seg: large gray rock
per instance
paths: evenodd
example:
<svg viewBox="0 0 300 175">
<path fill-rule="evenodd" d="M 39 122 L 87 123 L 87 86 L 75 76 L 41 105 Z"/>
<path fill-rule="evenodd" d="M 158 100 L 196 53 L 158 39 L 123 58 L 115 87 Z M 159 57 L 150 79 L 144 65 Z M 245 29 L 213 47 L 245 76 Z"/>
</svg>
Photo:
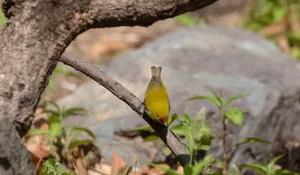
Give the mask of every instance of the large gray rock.
<svg viewBox="0 0 300 175">
<path fill-rule="evenodd" d="M 300 73 L 297 67 L 298 63 L 294 61 L 284 54 L 271 42 L 252 33 L 235 29 L 224 29 L 206 26 L 200 26 L 190 29 L 182 29 L 162 37 L 147 45 L 142 48 L 113 60 L 104 71 L 127 88 L 141 99 L 150 79 L 150 66 L 159 65 L 163 67 L 162 75 L 171 99 L 171 113 L 189 113 L 194 117 L 203 105 L 214 119 L 210 122 L 215 130 L 220 130 L 220 125 L 217 109 L 209 103 L 201 101 L 192 101 L 186 102 L 185 99 L 197 95 L 206 95 L 210 93 L 206 86 L 222 92 L 226 96 L 233 95 L 239 93 L 252 93 L 249 97 L 237 101 L 235 105 L 249 112 L 242 128 L 236 127 L 230 127 L 230 146 L 240 138 L 253 136 L 274 141 L 278 135 L 284 136 L 291 134 L 297 135 L 300 131 L 298 116 L 300 112 L 298 107 L 299 101 Z M 99 122 L 105 118 L 116 118 L 114 126 L 117 130 L 124 130 L 146 123 L 124 103 L 115 97 L 106 89 L 92 81 L 83 85 L 74 93 L 61 99 L 59 103 L 68 106 L 82 106 L 91 111 Z M 243 153 L 248 146 L 237 151 L 231 161 L 241 163 L 249 163 L 254 159 Z M 271 156 L 270 147 L 255 145 L 250 147 L 255 156 L 259 154 L 265 157 Z M 213 147 L 214 150 L 221 144 L 216 140 Z M 104 125 L 95 123 L 91 128 L 97 128 Z M 220 151 L 213 151 L 220 156 Z M 113 129 L 107 132 L 113 133 Z"/>
</svg>

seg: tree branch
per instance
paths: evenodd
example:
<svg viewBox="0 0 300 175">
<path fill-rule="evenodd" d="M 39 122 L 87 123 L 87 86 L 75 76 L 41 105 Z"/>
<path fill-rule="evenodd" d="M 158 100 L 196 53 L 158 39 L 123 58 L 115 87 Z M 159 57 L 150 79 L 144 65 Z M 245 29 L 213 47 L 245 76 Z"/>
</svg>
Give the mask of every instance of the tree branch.
<svg viewBox="0 0 300 175">
<path fill-rule="evenodd" d="M 84 59 L 74 57 L 68 54 L 63 54 L 59 61 L 63 62 L 63 63 L 70 66 L 86 75 L 94 80 L 104 87 L 129 106 L 138 114 L 154 129 L 157 134 L 173 153 L 182 166 L 189 162 L 190 158 L 186 151 L 185 145 L 181 143 L 173 132 L 169 128 L 164 125 L 158 123 L 151 120 L 148 114 L 143 112 L 144 110 L 140 100 L 128 90 L 123 86 L 108 76 L 97 67 L 83 60 Z"/>
<path fill-rule="evenodd" d="M 91 3 L 93 8 L 89 12 L 89 18 L 92 23 L 90 27 L 95 28 L 103 27 L 128 26 L 133 26 L 137 25 L 142 26 L 148 26 L 159 20 L 169 18 L 186 12 L 193 11 L 200 9 L 213 3 L 218 0 L 128 0 L 124 1 L 118 0 L 93 0 Z"/>
</svg>

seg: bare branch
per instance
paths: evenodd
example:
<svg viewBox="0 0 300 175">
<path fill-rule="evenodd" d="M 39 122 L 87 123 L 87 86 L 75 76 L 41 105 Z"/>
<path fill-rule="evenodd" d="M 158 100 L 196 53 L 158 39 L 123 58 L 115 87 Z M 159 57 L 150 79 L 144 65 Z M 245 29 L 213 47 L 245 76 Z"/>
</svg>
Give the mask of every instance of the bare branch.
<svg viewBox="0 0 300 175">
<path fill-rule="evenodd" d="M 104 87 L 112 93 L 117 97 L 128 105 L 136 112 L 154 129 L 157 134 L 169 148 L 173 153 L 182 166 L 189 162 L 189 155 L 187 154 L 185 145 L 181 143 L 173 132 L 169 128 L 150 119 L 148 114 L 144 112 L 143 107 L 140 100 L 123 86 L 108 76 L 97 67 L 87 62 L 80 58 L 76 58 L 68 54 L 63 54 L 59 61 L 63 62 L 63 63 L 70 66 L 86 75 L 94 80 Z"/>
<path fill-rule="evenodd" d="M 166 19 L 186 12 L 193 11 L 200 9 L 204 7 L 217 1 L 218 0 L 125 0 L 93 0 L 91 3 L 92 8 L 89 12 L 89 16 L 91 23 L 92 21 L 91 28 L 105 27 L 126 26 L 133 26 L 137 25 L 144 26 L 148 26 L 159 20 Z"/>
</svg>

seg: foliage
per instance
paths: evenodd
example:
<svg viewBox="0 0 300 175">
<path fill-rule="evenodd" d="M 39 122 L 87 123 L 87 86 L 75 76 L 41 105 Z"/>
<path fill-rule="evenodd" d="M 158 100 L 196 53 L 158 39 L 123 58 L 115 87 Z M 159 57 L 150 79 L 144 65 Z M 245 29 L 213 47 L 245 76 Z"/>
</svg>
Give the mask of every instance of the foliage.
<svg viewBox="0 0 300 175">
<path fill-rule="evenodd" d="M 286 1 L 282 0 L 257 0 L 253 7 L 249 12 L 245 20 L 241 23 L 241 27 L 247 28 L 251 30 L 256 32 L 260 32 L 269 38 L 275 40 L 282 49 L 296 59 L 300 59 L 300 7 L 300 0 L 290 0 Z"/>
<path fill-rule="evenodd" d="M 7 20 L 3 13 L 1 7 L 0 10 L 0 23 L 1 25 L 0 26 L 5 26 L 7 22 Z"/>
<path fill-rule="evenodd" d="M 49 129 L 45 130 L 37 128 L 30 129 L 27 135 L 29 136 L 36 135 L 46 135 L 49 139 L 49 143 L 53 150 L 51 151 L 52 155 L 56 154 L 60 155 L 62 160 L 68 163 L 74 162 L 79 155 L 79 151 L 78 150 L 80 146 L 94 143 L 96 138 L 94 134 L 89 129 L 82 127 L 75 126 L 67 128 L 64 123 L 64 120 L 69 116 L 75 113 L 79 112 L 83 112 L 87 111 L 83 108 L 79 107 L 70 108 L 65 110 L 60 108 L 58 105 L 52 102 L 48 102 L 44 104 L 45 112 L 49 113 L 48 114 L 48 119 Z M 80 139 L 79 136 L 83 133 L 87 134 L 91 139 Z M 51 108 L 46 108 L 50 106 Z"/>
<path fill-rule="evenodd" d="M 285 174 L 294 175 L 298 175 L 300 174 L 287 170 L 283 169 L 276 169 L 275 167 L 275 163 L 285 155 L 281 155 L 272 159 L 267 165 L 255 164 L 244 164 L 240 165 L 240 168 L 247 168 L 255 170 L 263 174 L 264 175 L 281 175 Z"/>
<path fill-rule="evenodd" d="M 65 68 L 59 65 L 57 65 L 54 70 L 53 73 L 55 73 L 63 75 L 68 77 L 71 76 L 76 77 L 76 75 L 72 72 Z M 48 85 L 48 88 L 54 92 L 58 91 L 57 90 L 57 89 L 52 77 L 50 77 Z"/>
<path fill-rule="evenodd" d="M 181 14 L 183 15 L 180 15 L 176 17 L 175 16 L 176 21 L 180 22 L 179 23 L 184 25 L 188 27 L 193 27 L 199 24 L 199 23 L 203 23 L 207 24 L 208 23 L 208 19 L 204 17 L 203 18 L 199 18 L 199 19 L 195 17 L 190 16 L 192 15 L 185 14 Z"/>
<path fill-rule="evenodd" d="M 70 171 L 67 169 L 66 169 L 64 165 L 63 165 L 58 161 L 54 159 L 49 159 L 47 160 L 43 163 L 41 168 L 39 172 L 39 175 L 75 175 L 75 173 Z"/>
</svg>

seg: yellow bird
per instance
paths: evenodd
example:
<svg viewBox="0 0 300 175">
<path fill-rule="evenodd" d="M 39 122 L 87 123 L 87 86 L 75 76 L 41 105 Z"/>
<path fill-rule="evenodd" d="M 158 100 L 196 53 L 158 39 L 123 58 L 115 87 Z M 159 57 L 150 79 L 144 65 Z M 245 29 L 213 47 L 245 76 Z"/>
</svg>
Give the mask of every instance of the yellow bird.
<svg viewBox="0 0 300 175">
<path fill-rule="evenodd" d="M 170 103 L 167 90 L 161 78 L 161 73 L 162 69 L 159 65 L 159 67 L 152 66 L 151 69 L 152 73 L 152 77 L 145 93 L 144 106 L 145 104 L 145 110 L 149 111 L 151 119 L 155 121 L 163 124 L 167 124 L 168 120 L 168 117 L 170 109 Z"/>
</svg>

